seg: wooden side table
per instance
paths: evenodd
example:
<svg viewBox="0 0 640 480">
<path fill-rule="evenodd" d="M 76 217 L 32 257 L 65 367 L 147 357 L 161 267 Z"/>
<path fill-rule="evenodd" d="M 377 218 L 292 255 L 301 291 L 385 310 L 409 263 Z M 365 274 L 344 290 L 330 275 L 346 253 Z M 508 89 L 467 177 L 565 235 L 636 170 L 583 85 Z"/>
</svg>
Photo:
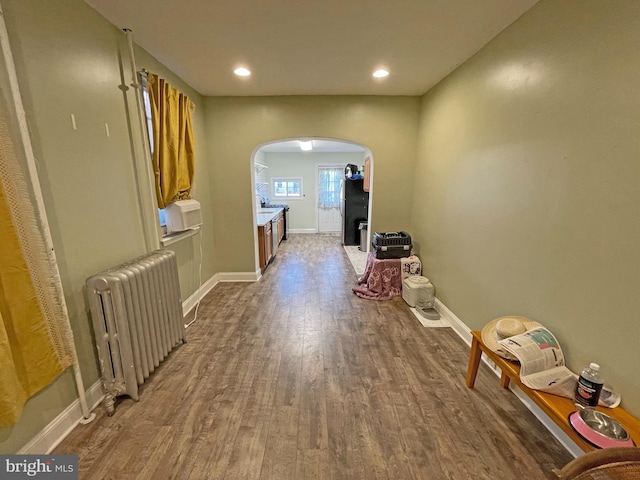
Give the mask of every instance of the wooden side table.
<svg viewBox="0 0 640 480">
<path fill-rule="evenodd" d="M 469 388 L 473 388 L 477 374 L 482 354 L 485 353 L 496 365 L 501 370 L 500 385 L 504 388 L 508 388 L 511 382 L 515 383 L 522 391 L 536 403 L 548 417 L 552 420 L 584 451 L 598 450 L 585 440 L 570 426 L 568 418 L 577 408 L 571 399 L 554 395 L 537 390 L 530 389 L 520 381 L 520 367 L 519 363 L 508 360 L 496 354 L 483 343 L 480 331 L 472 331 L 472 342 L 466 380 L 466 384 Z M 640 447 L 640 421 L 626 411 L 621 407 L 612 408 L 596 407 L 596 409 L 620 422 L 628 432 L 636 445 Z"/>
</svg>

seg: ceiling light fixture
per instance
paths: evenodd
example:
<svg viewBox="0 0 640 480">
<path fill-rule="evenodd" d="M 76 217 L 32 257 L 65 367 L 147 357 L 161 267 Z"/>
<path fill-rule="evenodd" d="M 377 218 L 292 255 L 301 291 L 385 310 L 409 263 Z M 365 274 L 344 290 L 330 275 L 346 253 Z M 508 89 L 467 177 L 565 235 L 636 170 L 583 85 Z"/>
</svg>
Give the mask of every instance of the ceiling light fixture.
<svg viewBox="0 0 640 480">
<path fill-rule="evenodd" d="M 246 77 L 251 75 L 251 71 L 244 67 L 239 67 L 234 70 L 234 73 L 238 76 Z"/>
<path fill-rule="evenodd" d="M 302 151 L 311 151 L 313 147 L 313 144 L 311 140 L 309 141 L 299 141 L 300 147 Z"/>
<path fill-rule="evenodd" d="M 374 72 L 373 73 L 373 77 L 378 78 L 383 78 L 388 76 L 389 74 L 390 73 L 386 70 L 384 69 L 379 69 Z"/>
</svg>

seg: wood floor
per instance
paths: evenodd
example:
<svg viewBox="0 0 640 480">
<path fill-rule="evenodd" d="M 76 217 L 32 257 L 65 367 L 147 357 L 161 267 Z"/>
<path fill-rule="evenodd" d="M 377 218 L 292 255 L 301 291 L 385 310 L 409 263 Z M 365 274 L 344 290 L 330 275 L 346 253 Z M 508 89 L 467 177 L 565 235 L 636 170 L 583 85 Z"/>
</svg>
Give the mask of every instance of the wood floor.
<svg viewBox="0 0 640 480">
<path fill-rule="evenodd" d="M 100 406 L 92 424 L 78 426 L 54 452 L 79 454 L 80 479 L 296 479 L 429 479 L 551 479 L 551 468 L 561 467 L 573 459 L 511 393 L 500 388 L 496 376 L 482 365 L 473 391 L 464 385 L 469 348 L 450 328 L 423 329 L 400 297 L 384 302 L 360 299 L 350 292 L 357 278 L 337 237 L 324 235 L 292 235 L 281 246 L 277 257 L 258 283 L 219 283 L 200 305 L 197 321 L 187 330 L 188 343 L 176 349 L 143 386 L 139 403 L 123 397 L 113 417 L 107 417 Z"/>
</svg>

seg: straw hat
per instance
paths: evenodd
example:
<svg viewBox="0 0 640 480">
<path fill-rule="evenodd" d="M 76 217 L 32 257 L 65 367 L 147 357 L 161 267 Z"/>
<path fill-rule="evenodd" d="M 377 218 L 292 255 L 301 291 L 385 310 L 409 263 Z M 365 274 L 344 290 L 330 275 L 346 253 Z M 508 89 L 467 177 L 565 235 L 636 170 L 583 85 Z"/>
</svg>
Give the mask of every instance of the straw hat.
<svg viewBox="0 0 640 480">
<path fill-rule="evenodd" d="M 492 320 L 484 326 L 481 332 L 482 342 L 490 349 L 504 358 L 511 360 L 517 360 L 514 356 L 501 347 L 498 341 L 512 336 L 521 334 L 538 327 L 542 325 L 525 317 L 519 316 L 504 316 Z"/>
</svg>

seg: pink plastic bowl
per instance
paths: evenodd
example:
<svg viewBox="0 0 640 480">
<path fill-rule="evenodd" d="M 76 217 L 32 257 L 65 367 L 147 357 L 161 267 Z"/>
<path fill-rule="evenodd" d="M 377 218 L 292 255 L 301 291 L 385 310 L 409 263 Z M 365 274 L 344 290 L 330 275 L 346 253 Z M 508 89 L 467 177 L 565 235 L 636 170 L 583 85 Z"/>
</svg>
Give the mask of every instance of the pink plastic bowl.
<svg viewBox="0 0 640 480">
<path fill-rule="evenodd" d="M 626 430 L 618 421 L 603 413 L 593 409 L 582 409 L 569 414 L 569 422 L 572 427 L 578 434 L 595 447 L 600 448 L 625 447 L 631 447 L 636 446 Z"/>
</svg>

